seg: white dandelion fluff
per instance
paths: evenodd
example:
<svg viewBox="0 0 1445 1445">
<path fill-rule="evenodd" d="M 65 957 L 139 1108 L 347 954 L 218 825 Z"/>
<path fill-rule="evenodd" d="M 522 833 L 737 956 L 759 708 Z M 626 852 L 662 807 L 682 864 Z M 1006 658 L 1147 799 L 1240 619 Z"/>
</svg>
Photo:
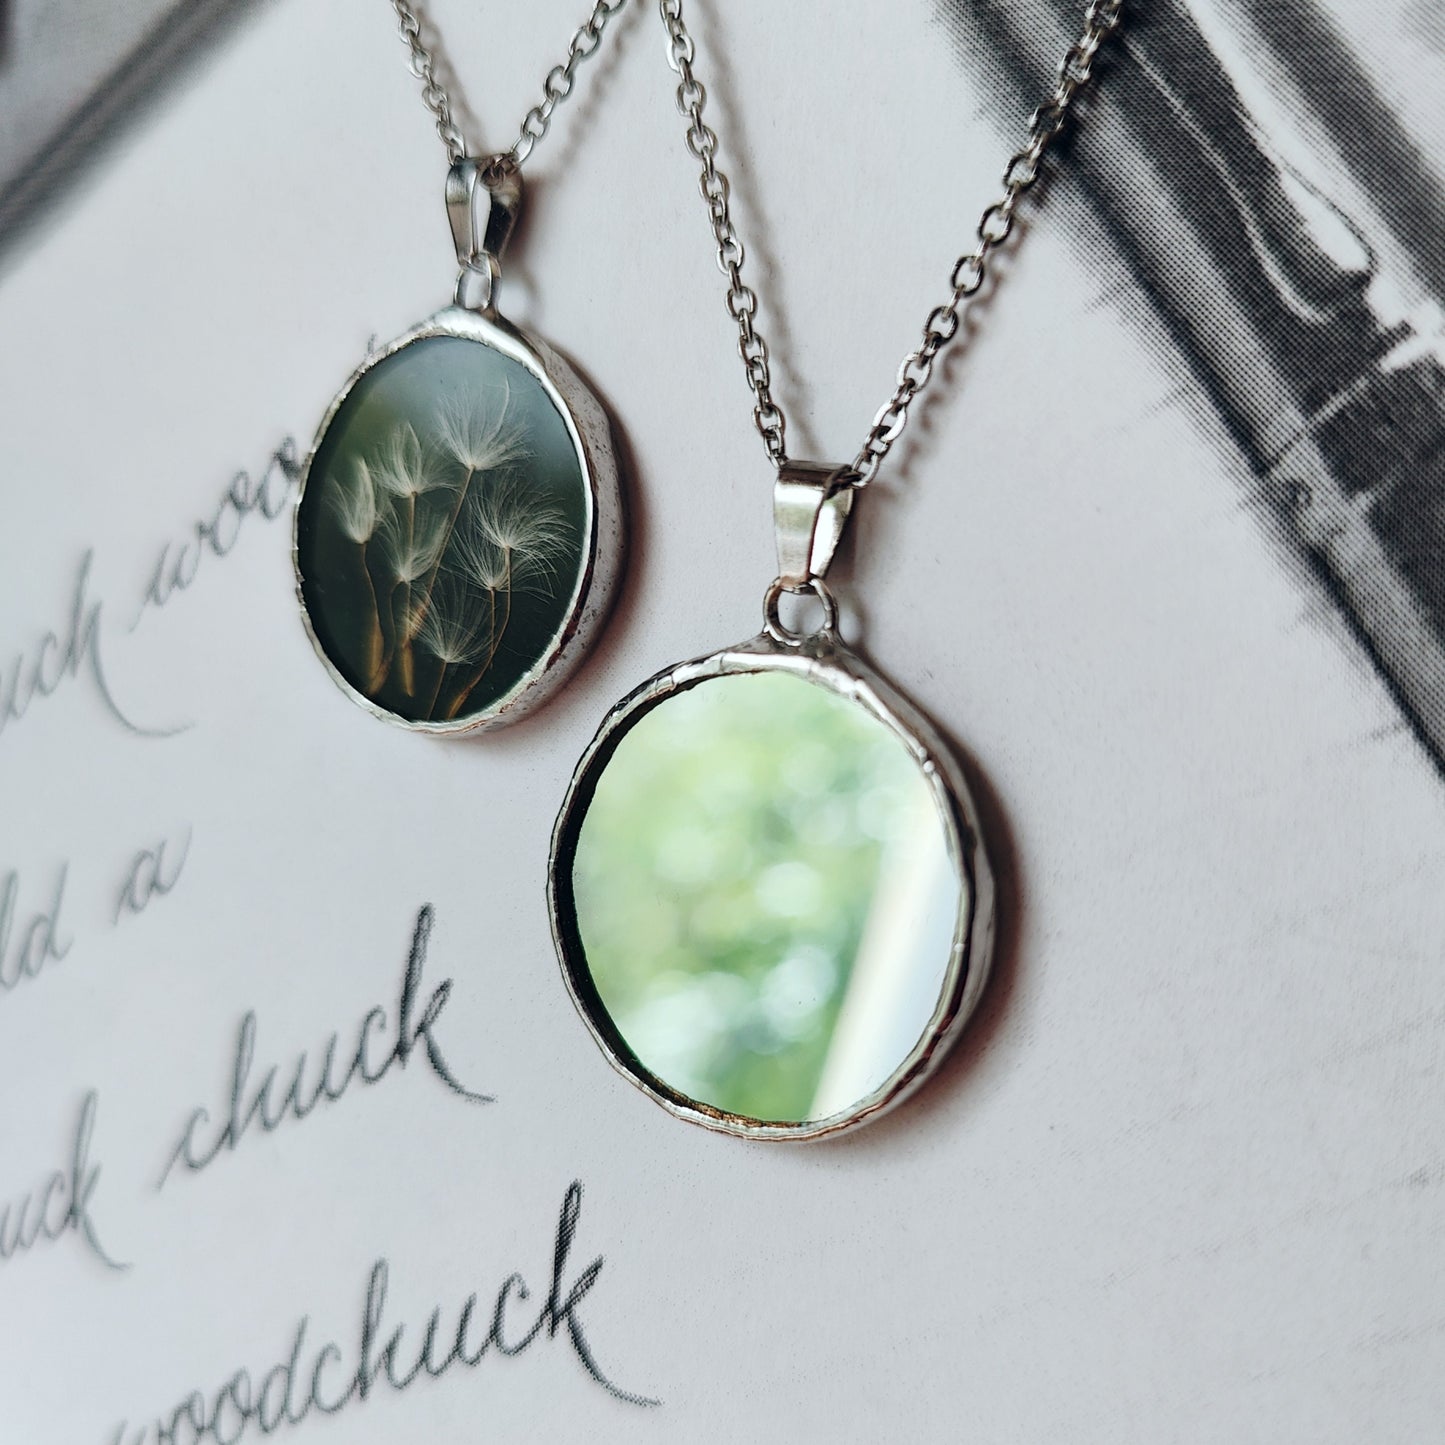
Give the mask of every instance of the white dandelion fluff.
<svg viewBox="0 0 1445 1445">
<path fill-rule="evenodd" d="M 395 499 L 414 502 L 420 496 L 438 487 L 448 485 L 448 478 L 436 464 L 437 458 L 421 441 L 411 424 L 403 422 L 393 428 L 379 448 L 371 464 L 372 479 L 378 488 Z"/>
<path fill-rule="evenodd" d="M 457 571 L 479 590 L 495 594 L 507 584 L 507 559 L 504 552 L 476 523 L 476 508 L 471 508 L 468 513 L 467 523 L 455 532 L 450 555 Z"/>
<path fill-rule="evenodd" d="M 523 431 L 509 421 L 510 389 L 504 381 L 499 404 L 490 404 L 482 395 L 448 395 L 439 402 L 436 424 L 444 448 L 457 463 L 471 472 L 489 472 L 514 463 L 530 455 Z"/>
<path fill-rule="evenodd" d="M 419 512 L 413 521 L 398 511 L 392 511 L 383 521 L 377 534 L 378 546 L 393 584 L 410 584 L 428 573 L 437 565 L 446 540 L 446 519 Z"/>
<path fill-rule="evenodd" d="M 520 590 L 532 585 L 550 591 L 556 580 L 559 567 L 570 550 L 571 538 L 564 514 L 555 505 L 539 501 L 524 485 L 509 477 L 497 479 L 479 495 L 471 512 L 477 533 L 502 554 L 511 587 Z"/>
<path fill-rule="evenodd" d="M 476 662 L 488 654 L 491 643 L 491 628 L 487 599 L 448 573 L 439 577 L 434 595 L 419 620 L 416 631 L 416 643 L 447 667 Z"/>
<path fill-rule="evenodd" d="M 364 544 L 371 539 L 380 521 L 381 509 L 370 467 L 364 458 L 357 458 L 348 479 L 339 472 L 332 472 L 333 489 L 332 496 L 335 513 L 344 535 L 354 543 Z"/>
</svg>

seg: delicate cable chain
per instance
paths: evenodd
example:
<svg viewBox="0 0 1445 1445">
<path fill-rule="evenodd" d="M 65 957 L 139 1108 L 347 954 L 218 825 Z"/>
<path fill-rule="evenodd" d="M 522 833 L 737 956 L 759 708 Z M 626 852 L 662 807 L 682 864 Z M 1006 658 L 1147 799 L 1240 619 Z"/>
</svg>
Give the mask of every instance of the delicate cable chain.
<svg viewBox="0 0 1445 1445">
<path fill-rule="evenodd" d="M 542 101 L 527 112 L 516 140 L 502 155 L 510 158 L 510 165 L 520 166 L 547 132 L 554 110 L 571 94 L 579 66 L 596 52 L 609 19 L 625 6 L 626 0 L 597 0 L 588 18 L 572 35 L 564 62 L 553 67 L 544 78 Z M 437 57 L 423 40 L 421 18 L 408 0 L 392 0 L 404 42 L 408 46 L 412 71 L 423 84 L 422 99 L 435 118 L 436 128 L 453 164 L 467 155 L 466 141 L 453 117 L 451 100 L 436 71 Z"/>
<path fill-rule="evenodd" d="M 911 404 L 930 381 L 937 356 L 958 333 L 962 304 L 983 287 L 992 253 L 1010 237 L 1020 199 L 1038 181 L 1043 157 L 1064 127 L 1078 95 L 1088 83 L 1098 51 L 1120 23 L 1124 0 L 1090 0 L 1085 9 L 1082 33 L 1063 56 L 1051 96 L 1031 114 L 1026 145 L 1011 158 L 1003 173 L 1004 195 L 984 211 L 977 227 L 978 246 L 958 259 L 950 276 L 951 295 L 926 318 L 922 343 L 901 362 L 895 392 L 878 413 L 852 465 L 852 484 L 860 487 L 872 481 L 907 422 Z M 726 304 L 739 329 L 739 350 L 756 402 L 754 420 L 774 467 L 786 463 L 786 419 L 772 395 L 768 347 L 755 325 L 757 294 L 742 280 L 744 249 L 729 212 L 729 181 L 716 165 L 717 135 L 702 119 L 707 92 L 693 70 L 695 46 L 681 16 L 682 0 L 659 0 L 659 9 L 669 37 L 669 63 L 678 74 L 677 107 L 688 123 L 687 148 L 702 165 L 700 190 L 709 210 L 719 266 L 729 281 Z"/>
<path fill-rule="evenodd" d="M 787 461 L 785 444 L 786 418 L 772 397 L 769 351 L 765 340 L 753 325 L 758 298 L 740 275 L 746 252 L 729 213 L 730 183 L 716 165 L 717 135 L 702 119 L 707 91 L 693 73 L 694 43 L 681 17 L 681 0 L 659 0 L 659 8 L 669 36 L 669 62 L 680 77 L 676 97 L 678 109 L 689 122 L 686 143 L 691 154 L 702 163 L 700 191 L 707 206 L 716 245 L 717 264 L 728 279 L 727 308 L 739 328 L 739 351 L 756 403 L 752 416 L 774 466 L 780 467 Z"/>
</svg>

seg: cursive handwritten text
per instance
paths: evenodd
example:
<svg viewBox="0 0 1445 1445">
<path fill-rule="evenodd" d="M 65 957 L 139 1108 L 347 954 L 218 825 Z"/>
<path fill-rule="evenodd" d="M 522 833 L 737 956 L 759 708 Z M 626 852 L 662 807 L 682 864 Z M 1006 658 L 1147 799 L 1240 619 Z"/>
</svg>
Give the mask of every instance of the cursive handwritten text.
<svg viewBox="0 0 1445 1445">
<path fill-rule="evenodd" d="M 122 710 L 112 691 L 103 654 L 104 603 L 91 592 L 92 548 L 82 554 L 71 591 L 69 618 L 62 630 L 46 632 L 31 648 L 20 651 L 0 671 L 0 732 L 26 715 L 37 701 L 50 698 L 67 682 L 87 678 L 110 716 L 129 732 L 145 736 L 173 736 L 179 729 L 141 726 Z M 255 512 L 272 521 L 279 515 L 300 474 L 294 442 L 288 437 L 276 448 L 257 482 L 242 470 L 234 476 L 211 516 L 194 523 L 192 537 L 178 546 L 167 543 L 160 552 L 130 630 L 134 631 L 148 609 L 164 607 L 174 593 L 193 583 L 204 554 L 225 557 L 235 545 L 244 520 Z"/>
<path fill-rule="evenodd" d="M 237 471 L 210 516 L 194 523 L 191 537 L 179 544 L 165 543 L 158 556 L 132 629 L 139 624 L 147 609 L 165 607 L 175 592 L 187 590 L 195 580 L 205 554 L 224 559 L 235 546 L 247 518 L 256 512 L 269 522 L 279 517 L 300 474 L 294 441 L 287 437 L 274 451 L 259 479 L 254 480 L 247 471 Z"/>
<path fill-rule="evenodd" d="M 101 1245 L 91 1213 L 91 1200 L 99 1181 L 100 1166 L 89 1161 L 97 1104 L 97 1093 L 92 1089 L 84 1099 L 75 1132 L 68 1168 L 52 1172 L 44 1184 L 18 1201 L 0 1205 L 0 1263 L 31 1249 L 41 1242 L 54 1242 L 69 1234 L 76 1234 L 103 1263 L 115 1271 L 129 1268 L 115 1261 Z"/>
<path fill-rule="evenodd" d="M 94 551 L 86 550 L 81 560 L 73 586 L 69 620 L 62 633 L 48 632 L 28 651 L 15 655 L 7 671 L 0 671 L 0 731 L 25 715 L 36 700 L 52 697 L 66 682 L 88 677 L 109 714 L 128 731 L 145 735 L 165 735 L 134 723 L 120 708 L 111 691 L 101 653 L 102 625 L 102 603 L 90 596 L 90 574 Z"/>
<path fill-rule="evenodd" d="M 247 1369 L 239 1369 L 217 1388 L 191 1393 L 174 1408 L 135 1432 L 124 1422 L 111 1435 L 110 1445 L 196 1445 L 206 1440 L 233 1445 L 254 1427 L 262 1436 L 303 1423 L 313 1411 L 330 1416 L 366 1402 L 380 1383 L 402 1393 L 424 1378 L 439 1379 L 457 1367 L 476 1369 L 490 1353 L 502 1358 L 518 1358 L 540 1339 L 553 1340 L 563 1332 L 587 1375 L 617 1400 L 649 1407 L 660 1402 L 622 1388 L 601 1371 L 577 1311 L 596 1283 L 604 1262 L 597 1256 L 568 1286 L 567 1265 L 580 1214 L 583 1185 L 576 1180 L 566 1190 L 555 1238 L 550 1289 L 535 1319 L 524 1331 L 513 1320 L 532 1295 L 521 1273 L 508 1274 L 495 1297 L 488 1323 L 473 1292 L 444 1326 L 442 1305 L 435 1307 L 416 1337 L 407 1345 L 405 1324 L 383 1325 L 390 1267 L 381 1259 L 371 1267 L 354 1355 L 334 1341 L 308 1347 L 309 1317 L 296 1326 L 287 1356 L 258 1380 Z"/>
<path fill-rule="evenodd" d="M 372 1007 L 359 1022 L 349 1057 L 337 1074 L 339 1033 L 333 1033 L 309 1084 L 305 1082 L 310 1062 L 305 1053 L 298 1058 L 278 1097 L 278 1067 L 269 1068 L 257 1086 L 250 1083 L 258 1019 L 253 1009 L 244 1016 L 237 1037 L 228 1110 L 224 1121 L 207 1143 L 199 1139 L 212 1117 L 202 1106 L 192 1112 L 160 1179 L 161 1186 L 178 1162 L 194 1173 L 207 1168 L 223 1150 L 233 1151 L 254 1124 L 265 1134 L 276 1130 L 288 1116 L 303 1121 L 323 1099 L 335 1102 L 358 1080 L 365 1086 L 381 1082 L 395 1065 L 404 1069 L 419 1044 L 433 1072 L 455 1093 L 474 1103 L 490 1103 L 494 1097 L 469 1091 L 453 1076 L 433 1032 L 452 991 L 452 979 L 437 983 L 423 1008 L 418 1009 L 421 975 L 433 921 L 432 906 L 424 905 L 418 914 L 401 987 L 392 1040 L 378 1059 L 372 1052 L 387 1027 L 387 1011 L 381 1006 Z"/>
<path fill-rule="evenodd" d="M 58 871 L 49 906 L 29 918 L 22 927 L 17 928 L 16 920 L 20 886 L 20 874 L 12 869 L 0 877 L 0 991 L 9 992 L 23 981 L 37 977 L 47 965 L 64 960 L 74 940 L 62 936 L 60 918 L 68 877 L 68 865 L 63 865 Z"/>
<path fill-rule="evenodd" d="M 172 860 L 168 853 L 171 840 L 164 840 L 151 847 L 139 849 L 132 859 L 116 899 L 113 921 L 118 923 L 125 914 L 141 914 L 154 898 L 167 896 L 177 884 L 189 854 L 191 834 L 188 829 L 179 847 L 179 855 Z"/>
</svg>

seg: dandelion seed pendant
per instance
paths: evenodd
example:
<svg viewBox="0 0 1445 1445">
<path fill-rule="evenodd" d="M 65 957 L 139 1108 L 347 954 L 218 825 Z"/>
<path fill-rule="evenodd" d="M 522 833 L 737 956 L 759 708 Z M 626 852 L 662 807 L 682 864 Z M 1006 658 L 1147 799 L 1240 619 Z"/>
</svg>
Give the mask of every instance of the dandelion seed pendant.
<svg viewBox="0 0 1445 1445">
<path fill-rule="evenodd" d="M 521 200 L 517 170 L 464 159 L 453 166 L 446 192 L 462 271 L 456 302 L 367 358 L 330 406 L 305 465 L 295 511 L 293 555 L 303 619 L 318 653 L 341 688 L 375 715 L 412 730 L 446 734 L 472 732 L 513 719 L 546 698 L 574 666 L 605 615 L 621 551 L 618 480 L 608 421 L 601 405 L 562 358 L 500 317 L 492 304 L 500 257 Z"/>
</svg>

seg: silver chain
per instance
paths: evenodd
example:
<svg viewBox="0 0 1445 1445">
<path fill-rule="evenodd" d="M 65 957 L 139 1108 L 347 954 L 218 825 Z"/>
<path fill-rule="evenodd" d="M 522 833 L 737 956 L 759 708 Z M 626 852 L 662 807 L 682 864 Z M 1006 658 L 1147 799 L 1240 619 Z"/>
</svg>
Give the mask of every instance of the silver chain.
<svg viewBox="0 0 1445 1445">
<path fill-rule="evenodd" d="M 579 66 L 596 52 L 609 19 L 624 6 L 627 0 L 597 0 L 588 18 L 572 35 L 564 61 L 550 69 L 543 82 L 543 100 L 526 113 L 517 138 L 501 156 L 517 168 L 527 159 L 536 143 L 546 135 L 555 109 L 571 94 Z M 422 83 L 422 99 L 435 118 L 436 128 L 453 164 L 467 156 L 467 143 L 454 119 L 451 100 L 437 73 L 437 57 L 422 37 L 422 20 L 409 0 L 392 0 L 404 43 L 408 46 L 412 71 Z"/>
<path fill-rule="evenodd" d="M 912 403 L 930 382 L 937 356 L 958 334 L 962 305 L 983 286 L 993 252 L 1010 238 L 1020 200 L 1038 179 L 1045 154 L 1064 127 L 1078 95 L 1088 83 L 1099 50 L 1120 22 L 1124 0 L 1090 0 L 1085 9 L 1082 33 L 1063 56 L 1051 96 L 1031 114 L 1026 145 L 1011 158 L 1003 173 L 1003 196 L 984 211 L 976 229 L 977 245 L 958 259 L 950 276 L 951 294 L 928 314 L 920 345 L 902 360 L 894 393 L 878 413 L 851 467 L 850 484 L 861 487 L 872 481 L 907 422 Z M 680 78 L 676 96 L 678 110 L 689 123 L 685 139 L 690 152 L 701 164 L 700 190 L 707 207 L 717 250 L 717 263 L 729 282 L 725 305 L 739 328 L 739 351 L 755 401 L 754 420 L 774 467 L 786 465 L 786 418 L 772 395 L 768 346 L 755 325 L 758 297 L 742 278 L 745 251 L 730 214 L 728 179 L 716 164 L 718 137 L 702 118 L 707 94 L 694 71 L 695 44 L 682 19 L 682 0 L 659 0 L 659 9 L 669 37 L 669 62 Z"/>
</svg>

